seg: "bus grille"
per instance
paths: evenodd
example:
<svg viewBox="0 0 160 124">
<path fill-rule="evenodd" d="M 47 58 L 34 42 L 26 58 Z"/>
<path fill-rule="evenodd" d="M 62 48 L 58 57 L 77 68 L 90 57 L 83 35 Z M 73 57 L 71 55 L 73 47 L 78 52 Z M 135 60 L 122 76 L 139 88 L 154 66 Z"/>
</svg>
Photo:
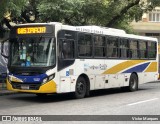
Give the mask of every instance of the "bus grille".
<svg viewBox="0 0 160 124">
<path fill-rule="evenodd" d="M 39 88 L 41 84 L 39 82 L 38 84 L 32 83 L 23 83 L 11 82 L 13 88 L 16 89 L 29 90 L 39 90 Z"/>
</svg>

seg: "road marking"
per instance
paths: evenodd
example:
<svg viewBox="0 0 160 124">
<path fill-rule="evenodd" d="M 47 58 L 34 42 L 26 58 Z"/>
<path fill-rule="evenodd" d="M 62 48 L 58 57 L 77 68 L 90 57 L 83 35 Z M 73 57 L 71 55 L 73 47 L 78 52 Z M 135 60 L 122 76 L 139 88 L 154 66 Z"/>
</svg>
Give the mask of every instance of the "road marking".
<svg viewBox="0 0 160 124">
<path fill-rule="evenodd" d="M 129 104 L 126 105 L 130 106 L 143 103 L 146 102 L 155 101 L 153 100 L 158 100 L 160 98 L 152 98 L 154 99 L 150 99 L 146 100 L 133 103 Z"/>
</svg>

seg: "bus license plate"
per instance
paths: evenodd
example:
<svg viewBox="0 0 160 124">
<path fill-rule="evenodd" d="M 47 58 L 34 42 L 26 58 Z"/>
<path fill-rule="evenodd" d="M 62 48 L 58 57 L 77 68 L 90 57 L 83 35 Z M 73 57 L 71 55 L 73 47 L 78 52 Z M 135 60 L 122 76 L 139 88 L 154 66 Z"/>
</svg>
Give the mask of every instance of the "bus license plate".
<svg viewBox="0 0 160 124">
<path fill-rule="evenodd" d="M 21 85 L 21 89 L 25 90 L 29 90 L 29 85 Z"/>
</svg>

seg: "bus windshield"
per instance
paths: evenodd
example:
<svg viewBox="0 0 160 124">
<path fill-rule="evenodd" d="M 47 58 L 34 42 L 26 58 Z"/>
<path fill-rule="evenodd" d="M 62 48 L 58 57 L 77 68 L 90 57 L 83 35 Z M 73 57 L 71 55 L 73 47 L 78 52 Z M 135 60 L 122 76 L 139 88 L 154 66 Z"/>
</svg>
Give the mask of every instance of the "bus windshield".
<svg viewBox="0 0 160 124">
<path fill-rule="evenodd" d="M 54 38 L 46 37 L 22 37 L 24 38 L 19 38 L 11 39 L 11 50 L 10 61 L 11 66 L 29 67 L 42 67 L 51 66 L 55 65 L 56 60 L 55 55 L 55 43 Z"/>
</svg>

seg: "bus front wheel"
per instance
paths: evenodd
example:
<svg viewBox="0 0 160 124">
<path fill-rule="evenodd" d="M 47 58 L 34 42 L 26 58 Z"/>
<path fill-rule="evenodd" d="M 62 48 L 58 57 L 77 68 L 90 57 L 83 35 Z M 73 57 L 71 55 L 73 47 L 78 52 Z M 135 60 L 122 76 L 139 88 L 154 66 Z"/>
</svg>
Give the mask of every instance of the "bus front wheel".
<svg viewBox="0 0 160 124">
<path fill-rule="evenodd" d="M 75 98 L 80 99 L 80 98 L 84 98 L 86 94 L 86 87 L 87 89 L 86 80 L 83 78 L 85 77 L 79 77 L 76 83 L 75 90 Z"/>
</svg>

